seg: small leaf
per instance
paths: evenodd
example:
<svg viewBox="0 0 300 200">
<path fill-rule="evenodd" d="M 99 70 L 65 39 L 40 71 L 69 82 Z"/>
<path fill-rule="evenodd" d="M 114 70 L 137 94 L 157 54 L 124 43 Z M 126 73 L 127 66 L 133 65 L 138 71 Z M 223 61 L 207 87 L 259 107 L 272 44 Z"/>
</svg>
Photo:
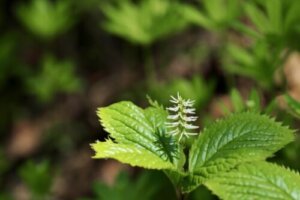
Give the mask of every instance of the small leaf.
<svg viewBox="0 0 300 200">
<path fill-rule="evenodd" d="M 198 176 L 201 178 L 199 184 L 204 180 L 212 177 L 222 172 L 227 171 L 244 162 L 263 160 L 271 155 L 290 142 L 294 139 L 293 132 L 285 127 L 266 116 L 248 112 L 234 114 L 213 124 L 202 132 L 199 137 L 192 146 L 190 153 L 189 166 L 190 178 L 195 179 L 193 176 Z M 195 188 L 196 186 L 187 185 L 185 190 L 189 191 Z"/>
<path fill-rule="evenodd" d="M 251 200 L 255 199 L 274 200 L 296 200 L 300 199 L 300 175 L 288 169 L 278 166 L 274 164 L 270 164 L 266 162 L 259 162 L 255 163 L 249 164 L 244 164 L 240 166 L 235 170 L 228 173 L 224 173 L 213 179 L 204 184 L 222 199 L 227 200 Z"/>
</svg>

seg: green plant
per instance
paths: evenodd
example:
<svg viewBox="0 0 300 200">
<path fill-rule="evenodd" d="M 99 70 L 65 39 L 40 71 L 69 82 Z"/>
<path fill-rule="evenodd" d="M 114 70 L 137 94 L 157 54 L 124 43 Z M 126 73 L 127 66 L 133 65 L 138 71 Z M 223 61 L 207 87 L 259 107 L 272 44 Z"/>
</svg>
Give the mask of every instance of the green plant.
<svg viewBox="0 0 300 200">
<path fill-rule="evenodd" d="M 41 71 L 36 75 L 32 76 L 27 79 L 27 83 L 28 89 L 31 93 L 35 95 L 40 102 L 48 102 L 52 100 L 55 95 L 59 92 L 71 93 L 79 90 L 81 86 L 81 79 L 77 78 L 74 72 L 74 64 L 69 61 L 58 61 L 50 56 L 48 56 L 43 59 L 42 64 Z"/>
<path fill-rule="evenodd" d="M 28 29 L 33 33 L 41 37 L 46 39 L 50 39 L 66 31 L 74 22 L 74 16 L 72 16 L 72 13 L 70 1 L 66 0 L 63 0 L 52 2 L 48 0 L 32 0 L 30 4 L 20 4 L 17 10 L 17 14 L 19 18 Z"/>
<path fill-rule="evenodd" d="M 122 199 L 138 200 L 142 198 L 146 200 L 150 200 L 155 199 L 159 196 L 160 197 L 165 194 L 162 190 L 166 189 L 166 183 L 165 179 L 161 177 L 161 174 L 153 171 L 149 171 L 139 174 L 139 176 L 132 180 L 128 173 L 121 171 L 114 182 L 115 183 L 111 186 L 101 182 L 95 182 L 93 186 L 93 190 L 95 194 L 94 200 L 124 200 Z M 134 190 L 131 189 L 134 188 Z"/>
<path fill-rule="evenodd" d="M 197 109 L 201 109 L 205 106 L 212 95 L 214 88 L 215 85 L 213 81 L 208 81 L 206 82 L 201 76 L 197 76 L 195 75 L 189 80 L 181 78 L 176 78 L 166 83 L 159 83 L 155 82 L 149 85 L 149 95 L 154 99 L 155 99 L 165 105 L 169 102 L 168 101 L 169 96 L 177 92 L 181 94 L 183 98 L 189 99 L 193 99 L 195 100 L 195 104 L 194 105 Z"/>
<path fill-rule="evenodd" d="M 53 179 L 50 168 L 50 165 L 48 161 L 44 161 L 40 163 L 35 163 L 31 161 L 29 161 L 23 165 L 19 170 L 19 174 L 22 180 L 28 188 L 31 193 L 33 199 L 37 200 L 41 199 L 41 200 L 46 198 L 49 194 L 51 187 Z"/>
<path fill-rule="evenodd" d="M 199 8 L 190 6 L 183 9 L 185 17 L 195 24 L 203 27 L 211 31 L 223 31 L 227 29 L 233 25 L 237 21 L 240 14 L 241 13 L 240 6 L 241 1 L 239 0 L 199 0 Z"/>
<path fill-rule="evenodd" d="M 106 3 L 101 5 L 101 9 L 107 20 L 103 23 L 103 27 L 109 32 L 124 38 L 134 43 L 147 46 L 151 44 L 155 41 L 168 35 L 173 34 L 183 29 L 187 26 L 189 22 L 181 13 L 181 9 L 183 9 L 186 5 L 175 1 L 167 0 L 145 0 L 138 2 L 138 5 L 131 0 L 123 0 L 116 3 Z"/>
<path fill-rule="evenodd" d="M 271 114 L 271 112 L 275 111 L 277 104 L 276 105 L 276 100 L 270 100 L 272 101 L 265 104 L 267 105 L 263 106 L 263 102 L 262 98 L 259 93 L 256 89 L 252 89 L 248 95 L 246 99 L 243 98 L 241 93 L 235 88 L 234 88 L 230 91 L 229 98 L 232 106 L 232 110 L 229 109 L 224 103 L 225 102 L 220 102 L 221 110 L 222 108 L 223 113 L 228 114 L 230 114 L 236 112 L 241 112 L 246 111 L 257 112 L 267 114 Z"/>
<path fill-rule="evenodd" d="M 300 17 L 299 10 L 300 6 L 300 2 L 296 0 L 267 0 L 265 1 L 257 0 L 255 1 L 247 1 L 244 6 L 246 15 L 250 20 L 255 27 L 255 28 L 247 26 L 243 24 L 239 24 L 238 27 L 242 31 L 246 33 L 255 38 L 262 39 L 268 42 L 271 46 L 273 50 L 277 50 L 281 51 L 285 48 L 294 48 L 299 50 L 299 46 L 297 40 L 300 33 L 300 28 L 299 23 Z"/>
<path fill-rule="evenodd" d="M 258 0 L 253 1 L 245 1 L 243 4 L 244 13 L 243 17 L 249 21 L 247 24 L 244 20 L 234 22 L 233 26 L 243 37 L 249 41 L 246 51 L 241 45 L 232 44 L 228 44 L 228 51 L 224 52 L 224 66 L 226 70 L 232 73 L 248 77 L 257 81 L 259 85 L 269 90 L 273 90 L 276 85 L 274 77 L 279 75 L 283 78 L 282 74 L 283 65 L 290 52 L 300 49 L 300 47 L 297 40 L 300 35 L 300 30 L 299 25 L 300 15 L 299 11 L 300 5 L 300 1 L 290 0 L 268 0 L 264 1 Z"/>
<path fill-rule="evenodd" d="M 281 63 L 281 59 L 278 53 L 274 55 L 274 54 L 270 52 L 270 48 L 264 41 L 260 41 L 255 44 L 251 46 L 247 49 L 234 44 L 230 44 L 227 46 L 227 50 L 224 54 L 223 59 L 225 69 L 229 72 L 235 74 L 251 78 L 251 79 L 256 81 L 258 84 L 266 89 L 273 89 L 274 87 L 275 72 L 277 71 Z"/>
<path fill-rule="evenodd" d="M 300 176 L 296 173 L 263 161 L 290 142 L 294 140 L 293 131 L 270 118 L 257 112 L 246 111 L 232 114 L 223 119 L 219 120 L 205 128 L 199 134 L 195 135 L 197 127 L 192 123 L 196 120 L 195 111 L 192 107 L 193 101 L 183 99 L 179 94 L 176 98 L 172 97 L 171 101 L 174 105 L 166 109 L 156 103 L 151 102 L 151 106 L 145 109 L 140 108 L 132 103 L 127 101 L 116 103 L 107 107 L 101 108 L 97 111 L 101 123 L 106 131 L 110 133 L 109 138 L 103 142 L 99 141 L 91 145 L 97 154 L 93 158 L 112 158 L 124 163 L 149 169 L 163 170 L 177 189 L 178 197 L 182 198 L 199 186 L 203 185 L 207 186 L 216 194 L 225 199 L 268 199 L 273 191 L 285 191 L 289 199 L 300 199 Z M 254 193 L 251 185 L 266 184 L 267 189 L 259 193 Z M 280 184 L 272 184 L 267 180 L 274 178 L 282 177 Z M 241 190 L 243 194 L 230 185 L 235 182 L 242 184 Z M 274 167 L 274 172 L 263 173 L 259 178 L 255 178 L 255 172 L 259 175 L 260 171 L 266 171 Z M 221 178 L 225 176 L 233 177 L 227 182 Z M 223 194 L 222 189 L 227 190 L 228 196 Z M 255 169 L 258 162 L 262 163 Z M 244 170 L 245 166 L 250 171 Z M 294 180 L 291 174 L 296 177 Z"/>
<path fill-rule="evenodd" d="M 299 119 L 300 117 L 300 102 L 295 99 L 288 94 L 285 94 L 284 97 L 285 102 L 286 102 L 288 107 L 287 108 L 288 112 L 290 113 L 294 116 Z"/>
</svg>

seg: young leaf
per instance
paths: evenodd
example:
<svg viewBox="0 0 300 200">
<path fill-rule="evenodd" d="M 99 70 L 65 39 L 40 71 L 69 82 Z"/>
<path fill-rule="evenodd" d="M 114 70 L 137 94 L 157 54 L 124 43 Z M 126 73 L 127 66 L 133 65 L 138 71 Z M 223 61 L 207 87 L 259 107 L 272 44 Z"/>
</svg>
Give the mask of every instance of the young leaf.
<svg viewBox="0 0 300 200">
<path fill-rule="evenodd" d="M 137 146 L 122 144 L 117 144 L 111 141 L 112 140 L 108 140 L 104 142 L 97 142 L 93 144 L 92 143 L 92 147 L 96 152 L 96 156 L 95 154 L 94 158 L 113 158 L 123 163 L 125 163 L 129 164 L 133 166 L 141 166 L 145 168 L 154 169 L 171 169 L 173 165 L 169 162 L 162 159 L 158 156 L 143 148 Z"/>
<path fill-rule="evenodd" d="M 271 200 L 296 200 L 300 199 L 300 175 L 292 171 L 276 165 L 265 162 L 257 162 L 259 163 L 246 164 L 240 165 L 237 169 L 230 172 L 222 174 L 217 177 L 213 179 L 204 184 L 221 198 L 225 200 L 241 200 L 239 199 L 248 200 L 258 199 Z"/>
<path fill-rule="evenodd" d="M 194 175 L 190 178 L 199 184 L 205 180 L 214 176 L 222 172 L 227 171 L 242 163 L 252 161 L 263 160 L 271 155 L 290 142 L 294 139 L 293 132 L 286 127 L 285 127 L 266 116 L 248 112 L 243 113 L 237 113 L 217 122 L 204 130 L 192 146 L 190 153 L 189 164 L 189 172 Z M 185 190 L 190 191 L 196 186 L 188 185 Z"/>
<path fill-rule="evenodd" d="M 121 162 L 137 166 L 154 169 L 173 169 L 179 157 L 179 149 L 176 144 L 166 141 L 172 138 L 162 137 L 161 133 L 164 132 L 163 126 L 166 119 L 166 111 L 158 107 L 151 107 L 144 110 L 136 106 L 130 102 L 123 101 L 104 108 L 100 108 L 97 113 L 104 128 L 115 141 L 109 140 L 105 142 L 98 142 L 92 145 L 92 147 L 96 152 L 95 158 L 111 158 L 119 160 Z M 171 145 L 166 146 L 166 143 Z"/>
</svg>

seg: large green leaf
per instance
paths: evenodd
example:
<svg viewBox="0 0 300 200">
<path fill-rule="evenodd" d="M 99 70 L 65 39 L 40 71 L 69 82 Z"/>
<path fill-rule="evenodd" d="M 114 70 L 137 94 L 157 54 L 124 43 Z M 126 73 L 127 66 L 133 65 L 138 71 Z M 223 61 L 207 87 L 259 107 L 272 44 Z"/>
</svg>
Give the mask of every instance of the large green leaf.
<svg viewBox="0 0 300 200">
<path fill-rule="evenodd" d="M 293 140 L 294 136 L 292 131 L 264 115 L 248 112 L 243 113 L 237 113 L 230 116 L 213 124 L 202 132 L 191 148 L 189 162 L 189 171 L 191 174 L 188 181 L 189 185 L 185 185 L 184 191 L 189 191 L 193 189 L 198 185 L 220 173 L 229 170 L 242 163 L 252 161 L 263 160 L 268 157 Z"/>
<path fill-rule="evenodd" d="M 209 187 L 212 191 L 220 197 L 225 200 L 252 200 L 256 199 L 273 200 L 300 200 L 300 175 L 292 171 L 276 165 L 265 162 L 257 162 L 259 163 L 245 164 L 241 165 L 236 169 L 228 173 L 224 173 L 213 179 L 204 184 Z"/>
<path fill-rule="evenodd" d="M 106 131 L 110 133 L 110 137 L 114 139 L 103 142 L 99 142 L 92 144 L 92 148 L 97 152 L 94 158 L 112 158 L 131 165 L 154 169 L 173 169 L 180 157 L 178 144 L 173 142 L 171 137 L 167 137 L 164 129 L 164 125 L 167 115 L 166 111 L 164 109 L 157 107 L 151 107 L 144 110 L 130 102 L 124 101 L 122 102 L 116 103 L 104 108 L 100 108 L 97 113 L 100 118 L 100 121 Z"/>
</svg>

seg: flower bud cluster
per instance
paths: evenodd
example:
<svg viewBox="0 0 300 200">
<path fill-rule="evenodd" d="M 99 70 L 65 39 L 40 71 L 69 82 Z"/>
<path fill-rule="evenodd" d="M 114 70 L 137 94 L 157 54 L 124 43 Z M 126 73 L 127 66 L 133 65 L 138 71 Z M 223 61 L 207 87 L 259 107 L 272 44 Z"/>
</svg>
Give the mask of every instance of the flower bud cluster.
<svg viewBox="0 0 300 200">
<path fill-rule="evenodd" d="M 181 140 L 183 136 L 188 137 L 193 135 L 197 135 L 197 133 L 193 132 L 194 130 L 199 128 L 199 127 L 192 124 L 192 122 L 196 121 L 197 117 L 192 115 L 196 114 L 195 113 L 195 108 L 193 108 L 194 101 L 193 101 L 189 99 L 187 100 L 183 99 L 177 92 L 177 98 L 171 96 L 171 98 L 170 102 L 174 104 L 172 107 L 168 107 L 167 110 L 172 114 L 169 114 L 167 118 L 169 122 L 166 122 L 166 126 L 169 134 L 173 136 L 179 136 L 179 141 Z"/>
</svg>

